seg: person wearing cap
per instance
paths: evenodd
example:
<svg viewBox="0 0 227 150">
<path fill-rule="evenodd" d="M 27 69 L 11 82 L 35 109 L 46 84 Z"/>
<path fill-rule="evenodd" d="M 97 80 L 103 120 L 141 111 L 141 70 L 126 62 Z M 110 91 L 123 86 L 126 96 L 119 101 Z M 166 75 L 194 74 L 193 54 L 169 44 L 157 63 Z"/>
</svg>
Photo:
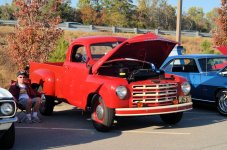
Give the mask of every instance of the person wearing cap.
<svg viewBox="0 0 227 150">
<path fill-rule="evenodd" d="M 31 83 L 27 82 L 27 75 L 26 71 L 20 71 L 16 74 L 17 76 L 17 81 L 16 81 L 10 86 L 9 90 L 13 96 L 16 102 L 20 104 L 26 108 L 26 120 L 24 120 L 28 123 L 37 122 L 41 122 L 37 114 L 40 106 L 41 100 L 41 94 L 32 89 L 30 84 Z"/>
</svg>

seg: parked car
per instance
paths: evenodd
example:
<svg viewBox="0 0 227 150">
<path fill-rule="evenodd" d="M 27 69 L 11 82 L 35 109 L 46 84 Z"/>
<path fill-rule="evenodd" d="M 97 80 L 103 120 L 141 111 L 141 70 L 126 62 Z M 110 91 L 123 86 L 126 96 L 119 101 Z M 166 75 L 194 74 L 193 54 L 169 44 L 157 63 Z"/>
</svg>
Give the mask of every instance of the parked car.
<svg viewBox="0 0 227 150">
<path fill-rule="evenodd" d="M 11 148 L 13 147 L 15 139 L 15 129 L 14 122 L 18 121 L 17 120 L 17 117 L 15 117 L 16 109 L 16 105 L 10 92 L 5 89 L 1 88 L 0 89 L 0 148 L 7 148 L 5 149 Z"/>
<path fill-rule="evenodd" d="M 192 99 L 194 102 L 196 101 L 212 103 L 216 104 L 218 110 L 220 114 L 227 116 L 227 60 L 227 55 L 203 54 L 199 54 L 197 55 L 184 55 L 174 56 L 168 57 L 161 67 L 166 73 L 172 73 L 187 78 L 187 79 L 191 85 L 191 89 Z"/>
<path fill-rule="evenodd" d="M 93 124 L 98 131 L 108 131 L 113 124 L 115 117 L 124 116 L 134 116 L 159 115 L 163 121 L 170 124 L 174 124 L 180 121 L 184 111 L 192 110 L 192 105 L 190 93 L 190 86 L 186 79 L 178 76 L 166 74 L 158 69 L 176 44 L 175 42 L 160 37 L 151 33 L 142 35 L 127 39 L 122 37 L 104 36 L 81 37 L 77 39 L 70 44 L 66 58 L 64 62 L 44 63 L 30 62 L 30 77 L 32 84 L 40 85 L 43 89 L 46 99 L 42 104 L 40 111 L 45 115 L 51 115 L 55 105 L 63 101 L 71 104 L 86 111 L 90 111 Z"/>
</svg>

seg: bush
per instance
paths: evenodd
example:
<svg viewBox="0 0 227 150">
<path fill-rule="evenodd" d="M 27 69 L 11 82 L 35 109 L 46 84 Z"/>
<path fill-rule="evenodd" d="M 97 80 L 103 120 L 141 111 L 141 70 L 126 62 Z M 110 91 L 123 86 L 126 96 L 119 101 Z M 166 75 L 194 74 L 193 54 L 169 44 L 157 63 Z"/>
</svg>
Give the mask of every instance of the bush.
<svg viewBox="0 0 227 150">
<path fill-rule="evenodd" d="M 53 51 L 53 53 L 51 53 L 49 58 L 48 61 L 53 62 L 64 62 L 66 57 L 66 54 L 69 44 L 70 43 L 63 39 L 65 38 L 63 37 L 59 39 L 57 43 L 56 50 Z"/>
</svg>

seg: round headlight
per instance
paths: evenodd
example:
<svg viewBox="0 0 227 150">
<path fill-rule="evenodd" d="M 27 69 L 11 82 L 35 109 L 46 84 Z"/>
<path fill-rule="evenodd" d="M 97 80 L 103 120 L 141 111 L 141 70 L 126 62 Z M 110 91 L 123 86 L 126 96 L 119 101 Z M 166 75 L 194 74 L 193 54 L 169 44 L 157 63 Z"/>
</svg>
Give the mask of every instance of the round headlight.
<svg viewBox="0 0 227 150">
<path fill-rule="evenodd" d="M 116 88 L 116 92 L 117 96 L 121 99 L 124 99 L 127 95 L 127 88 L 124 86 L 119 86 Z"/>
<path fill-rule="evenodd" d="M 4 115 L 11 115 L 13 112 L 13 106 L 9 103 L 5 103 L 1 105 L 1 113 Z"/>
<path fill-rule="evenodd" d="M 188 82 L 184 82 L 183 84 L 182 82 L 181 88 L 183 92 L 185 95 L 189 94 L 189 93 L 191 89 L 191 87 L 189 83 Z"/>
</svg>

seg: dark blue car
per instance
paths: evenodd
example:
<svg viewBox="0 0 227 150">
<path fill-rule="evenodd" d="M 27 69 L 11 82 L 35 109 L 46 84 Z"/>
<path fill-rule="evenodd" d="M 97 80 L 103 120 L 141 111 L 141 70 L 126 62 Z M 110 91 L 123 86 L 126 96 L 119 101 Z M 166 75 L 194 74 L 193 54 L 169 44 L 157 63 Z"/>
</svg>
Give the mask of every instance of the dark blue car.
<svg viewBox="0 0 227 150">
<path fill-rule="evenodd" d="M 217 105 L 217 108 L 220 114 L 227 116 L 227 55 L 202 54 L 191 55 L 184 55 L 174 56 L 168 57 L 161 67 L 166 73 L 170 73 L 178 75 L 187 78 L 191 86 L 192 101 L 199 101 L 213 103 Z"/>
</svg>

